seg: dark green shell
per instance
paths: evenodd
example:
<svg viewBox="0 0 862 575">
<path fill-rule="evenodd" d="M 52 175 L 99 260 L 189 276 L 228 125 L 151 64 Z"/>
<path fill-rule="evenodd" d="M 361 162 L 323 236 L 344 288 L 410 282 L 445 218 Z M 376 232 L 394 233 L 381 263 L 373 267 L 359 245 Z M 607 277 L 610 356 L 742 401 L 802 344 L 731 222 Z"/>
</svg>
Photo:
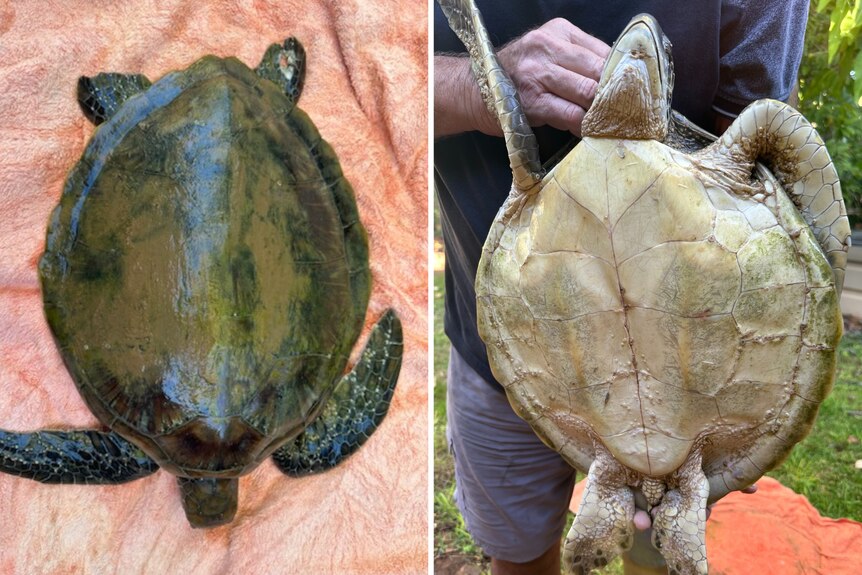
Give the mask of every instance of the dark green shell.
<svg viewBox="0 0 862 575">
<path fill-rule="evenodd" d="M 286 98 L 282 90 L 238 61 L 207 56 L 184 71 L 169 74 L 143 92 L 127 100 L 111 119 L 98 127 L 81 160 L 72 171 L 50 225 L 40 269 L 47 317 L 64 359 L 83 397 L 100 421 L 143 448 L 162 467 L 184 475 L 240 473 L 253 467 L 280 445 L 303 430 L 332 392 L 362 327 L 370 289 L 366 235 L 358 219 L 354 197 L 331 148 L 320 137 L 311 120 Z"/>
</svg>

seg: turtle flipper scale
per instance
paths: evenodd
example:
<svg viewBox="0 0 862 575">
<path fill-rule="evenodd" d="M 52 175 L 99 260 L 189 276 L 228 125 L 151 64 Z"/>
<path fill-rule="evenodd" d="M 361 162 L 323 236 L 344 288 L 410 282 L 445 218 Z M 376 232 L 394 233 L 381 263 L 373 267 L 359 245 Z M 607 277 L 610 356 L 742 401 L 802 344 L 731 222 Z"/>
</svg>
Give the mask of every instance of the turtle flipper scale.
<svg viewBox="0 0 862 575">
<path fill-rule="evenodd" d="M 626 482 L 626 471 L 604 447 L 597 446 L 595 458 L 589 469 L 584 493 L 573 524 L 566 538 L 563 557 L 564 572 L 575 575 L 587 575 L 595 569 L 603 567 L 619 554 L 631 547 L 633 540 L 634 495 Z"/>
<path fill-rule="evenodd" d="M 804 220 L 812 230 L 833 271 L 838 297 L 842 291 L 851 231 L 836 169 L 821 138 L 814 127 L 794 108 L 778 100 L 763 99 L 750 104 L 715 143 L 695 155 L 703 169 L 702 174 L 708 181 L 729 182 L 727 188 L 752 192 L 748 183 L 756 162 L 763 162 L 774 173 Z"/>
<path fill-rule="evenodd" d="M 360 447 L 378 426 L 387 412 L 399 374 L 402 359 L 403 339 L 400 321 L 391 308 L 381 318 L 373 329 L 361 357 L 351 372 L 343 377 L 321 413 L 298 437 L 276 451 L 273 455 L 273 460 L 284 473 L 294 476 L 302 476 L 331 469 Z"/>
<path fill-rule="evenodd" d="M 487 107 L 500 123 L 509 155 L 510 165 L 513 172 L 513 187 L 505 208 L 506 220 L 519 210 L 525 196 L 538 192 L 544 174 L 539 157 L 538 144 L 521 105 L 516 87 L 508 74 L 499 62 L 481 15 L 473 0 L 437 0 L 451 27 L 469 51 L 473 73 L 479 85 L 480 92 Z"/>
<path fill-rule="evenodd" d="M 145 90 L 151 86 L 150 80 L 142 75 L 136 74 L 101 73 L 93 77 L 81 76 L 78 81 L 77 90 L 77 96 L 78 102 L 84 114 L 93 124 L 98 125 L 111 118 L 123 103 L 131 97 Z"/>
<path fill-rule="evenodd" d="M 92 430 L 60 431 L 42 431 L 30 433 L 17 433 L 0 430 L 0 471 L 45 483 L 64 484 L 116 484 L 131 481 L 151 474 L 158 470 L 158 465 L 136 446 L 115 433 Z"/>
<path fill-rule="evenodd" d="M 700 454 L 691 456 L 676 474 L 678 481 L 678 486 L 665 492 L 661 501 L 656 508 L 653 523 L 653 545 L 660 550 L 668 565 L 669 575 L 706 575 L 708 567 L 707 563 L 705 534 L 706 528 L 706 507 L 709 494 L 709 483 L 701 467 L 702 461 Z"/>
<path fill-rule="evenodd" d="M 306 57 L 304 49 L 300 42 L 295 37 L 289 37 L 281 44 L 273 44 L 269 46 L 255 72 L 260 76 L 273 82 L 281 88 L 289 100 L 294 104 L 298 101 L 304 84 L 305 72 L 305 61 Z"/>
</svg>

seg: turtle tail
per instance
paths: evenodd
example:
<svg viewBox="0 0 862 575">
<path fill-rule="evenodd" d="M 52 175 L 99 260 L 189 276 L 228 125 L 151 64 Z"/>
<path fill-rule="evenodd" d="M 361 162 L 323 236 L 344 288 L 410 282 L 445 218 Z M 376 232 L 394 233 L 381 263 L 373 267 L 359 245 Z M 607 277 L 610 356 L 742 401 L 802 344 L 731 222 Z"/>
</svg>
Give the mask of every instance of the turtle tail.
<svg viewBox="0 0 862 575">
<path fill-rule="evenodd" d="M 481 15 L 473 0 L 438 0 L 450 26 L 469 51 L 473 73 L 477 80 L 482 97 L 489 110 L 499 121 L 504 134 L 514 181 L 508 205 L 520 205 L 521 201 L 512 201 L 516 197 L 536 192 L 543 176 L 537 142 L 521 106 L 515 85 L 498 60 Z"/>
<path fill-rule="evenodd" d="M 813 126 L 794 108 L 780 101 L 766 99 L 754 102 L 745 109 L 722 136 L 714 144 L 697 155 L 709 173 L 707 177 L 732 180 L 737 187 L 739 183 L 748 184 L 756 162 L 762 162 L 775 174 L 804 220 L 812 230 L 833 271 L 836 289 L 839 297 L 842 289 L 850 240 L 850 227 L 837 173 L 823 141 Z"/>
</svg>

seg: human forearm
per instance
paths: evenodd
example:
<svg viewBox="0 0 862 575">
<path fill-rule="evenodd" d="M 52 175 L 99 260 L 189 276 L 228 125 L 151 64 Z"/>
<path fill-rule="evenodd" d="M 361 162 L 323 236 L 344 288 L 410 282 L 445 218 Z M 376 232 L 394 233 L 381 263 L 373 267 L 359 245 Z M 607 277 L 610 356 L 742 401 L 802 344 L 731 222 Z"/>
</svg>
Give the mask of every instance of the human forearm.
<svg viewBox="0 0 862 575">
<path fill-rule="evenodd" d="M 470 60 L 465 56 L 434 55 L 434 138 L 476 130 L 493 135 L 503 135 L 500 127 L 485 106 L 470 67 Z"/>
<path fill-rule="evenodd" d="M 515 83 L 524 112 L 531 126 L 547 125 L 579 135 L 581 122 L 593 98 L 604 60 L 610 50 L 607 45 L 585 33 L 567 21 L 557 18 L 507 44 L 498 51 L 499 61 Z M 435 116 L 435 138 L 477 129 L 487 134 L 502 135 L 498 123 L 484 105 L 466 57 L 437 55 L 434 62 Z"/>
</svg>

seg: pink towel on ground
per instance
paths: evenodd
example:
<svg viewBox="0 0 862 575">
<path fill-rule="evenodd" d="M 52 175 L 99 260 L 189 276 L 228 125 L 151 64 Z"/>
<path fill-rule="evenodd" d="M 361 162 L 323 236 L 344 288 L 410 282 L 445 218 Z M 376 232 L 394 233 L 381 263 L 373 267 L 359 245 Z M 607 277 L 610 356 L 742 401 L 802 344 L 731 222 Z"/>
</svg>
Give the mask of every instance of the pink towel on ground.
<svg viewBox="0 0 862 575">
<path fill-rule="evenodd" d="M 731 493 L 715 504 L 707 526 L 707 548 L 710 575 L 859 575 L 862 571 L 862 524 L 848 519 L 833 519 L 822 517 L 805 497 L 794 492 L 770 477 L 764 477 L 757 481 L 758 491 L 754 494 Z M 573 512 L 577 511 L 585 481 L 577 484 L 570 506 Z"/>
<path fill-rule="evenodd" d="M 424 2 L 291 0 L 279 3 L 175 0 L 126 3 L 73 2 L 7 2 L 0 7 L 0 429 L 31 430 L 45 427 L 80 428 L 96 425 L 62 364 L 43 317 L 36 265 L 43 247 L 48 217 L 60 195 L 66 174 L 77 161 L 93 130 L 74 101 L 77 77 L 105 71 L 145 73 L 152 81 L 207 54 L 232 55 L 254 68 L 269 44 L 294 34 L 305 45 L 309 68 L 300 104 L 336 152 L 357 196 L 360 213 L 370 236 L 373 291 L 364 334 L 353 354 L 355 358 L 371 325 L 389 305 L 398 310 L 405 327 L 405 359 L 398 388 L 388 417 L 366 446 L 337 469 L 304 479 L 287 478 L 268 462 L 240 481 L 239 511 L 233 524 L 209 530 L 192 530 L 184 517 L 175 478 L 164 471 L 122 486 L 49 486 L 0 474 L 0 573 L 312 573 L 401 574 L 427 571 L 427 6 Z"/>
</svg>

